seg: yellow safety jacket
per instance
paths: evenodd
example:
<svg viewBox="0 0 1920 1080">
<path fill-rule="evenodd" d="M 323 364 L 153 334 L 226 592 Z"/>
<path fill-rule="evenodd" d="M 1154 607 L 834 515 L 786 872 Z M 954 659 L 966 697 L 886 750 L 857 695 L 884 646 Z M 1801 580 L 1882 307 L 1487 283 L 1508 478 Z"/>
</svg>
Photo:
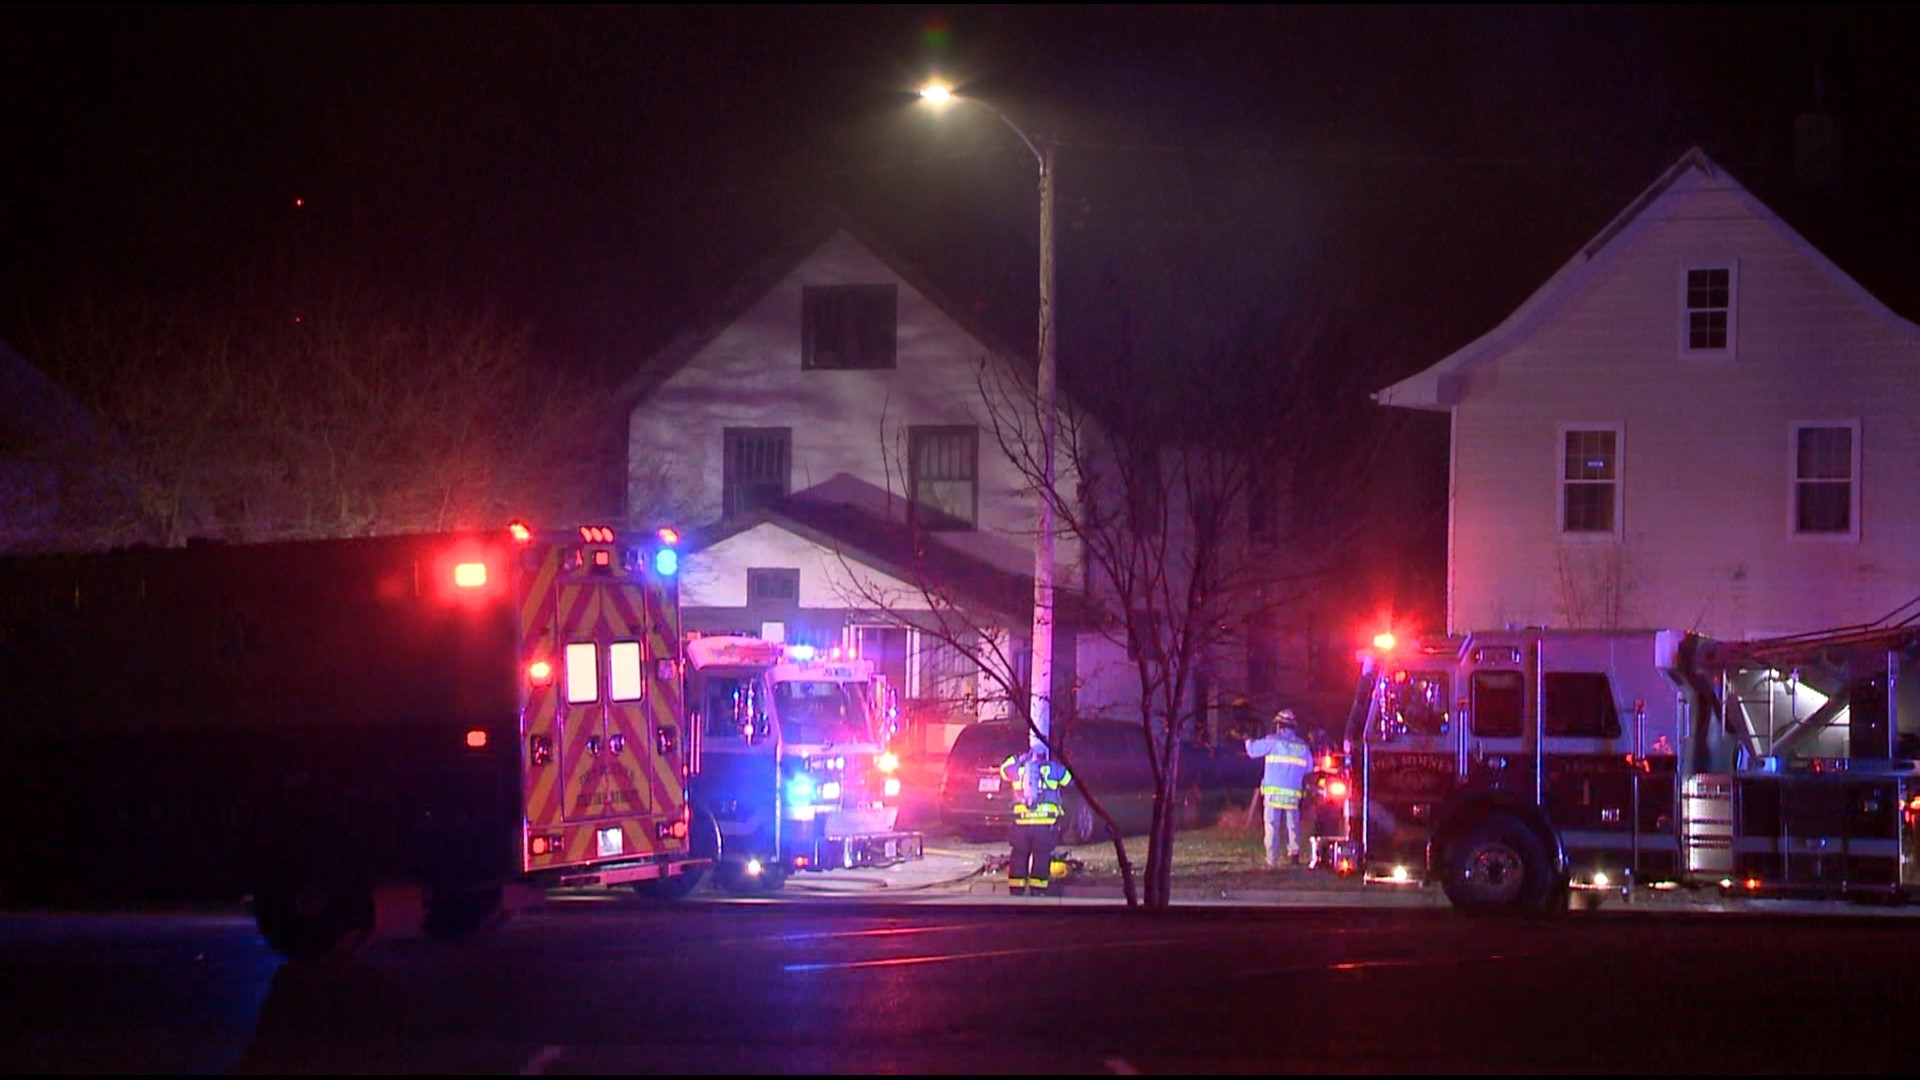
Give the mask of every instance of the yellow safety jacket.
<svg viewBox="0 0 1920 1080">
<path fill-rule="evenodd" d="M 1032 763 L 1026 753 L 1009 756 L 999 768 L 1003 780 L 1015 786 L 1016 800 L 1013 806 L 1014 823 L 1021 825 L 1051 825 L 1065 815 L 1060 791 L 1072 780 L 1070 771 L 1058 763 L 1050 760 L 1042 763 Z M 1033 775 L 1029 778 L 1022 775 L 1030 764 Z"/>
</svg>

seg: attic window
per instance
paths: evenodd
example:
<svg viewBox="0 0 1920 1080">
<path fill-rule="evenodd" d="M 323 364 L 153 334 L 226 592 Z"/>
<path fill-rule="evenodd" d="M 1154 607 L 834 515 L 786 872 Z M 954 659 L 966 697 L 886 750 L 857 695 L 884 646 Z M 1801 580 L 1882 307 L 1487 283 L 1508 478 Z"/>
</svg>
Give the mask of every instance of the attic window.
<svg viewBox="0 0 1920 1080">
<path fill-rule="evenodd" d="M 802 370 L 892 369 L 896 367 L 897 287 L 893 284 L 813 286 L 803 288 Z"/>
<path fill-rule="evenodd" d="M 1682 348 L 1686 354 L 1731 355 L 1733 351 L 1734 327 L 1735 274 L 1732 265 L 1688 267 L 1684 273 L 1684 318 Z"/>
</svg>

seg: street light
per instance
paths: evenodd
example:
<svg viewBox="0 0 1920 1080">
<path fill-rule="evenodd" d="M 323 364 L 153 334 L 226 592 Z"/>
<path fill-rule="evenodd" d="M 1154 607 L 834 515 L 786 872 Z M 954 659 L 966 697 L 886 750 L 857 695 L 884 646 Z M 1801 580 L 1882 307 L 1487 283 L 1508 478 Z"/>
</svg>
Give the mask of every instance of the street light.
<svg viewBox="0 0 1920 1080">
<path fill-rule="evenodd" d="M 1042 484 L 1035 558 L 1030 711 L 1032 730 L 1029 742 L 1042 760 L 1049 756 L 1045 740 L 1051 737 L 1050 716 L 1055 610 L 1055 513 L 1056 369 L 1053 300 L 1055 272 L 1053 247 L 1054 227 L 1053 164 L 1054 141 L 1050 138 L 1035 140 L 997 108 L 980 99 L 959 95 L 946 85 L 932 84 L 922 89 L 921 99 L 938 106 L 958 99 L 984 108 L 1005 123 L 1032 153 L 1037 161 L 1040 216 L 1037 389 L 1042 457 Z"/>
</svg>

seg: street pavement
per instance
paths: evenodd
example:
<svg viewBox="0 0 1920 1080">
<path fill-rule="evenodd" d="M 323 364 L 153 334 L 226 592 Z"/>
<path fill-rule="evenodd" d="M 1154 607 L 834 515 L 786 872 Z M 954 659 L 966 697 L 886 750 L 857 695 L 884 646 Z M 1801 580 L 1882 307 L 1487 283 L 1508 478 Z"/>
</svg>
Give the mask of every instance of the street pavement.
<svg viewBox="0 0 1920 1080">
<path fill-rule="evenodd" d="M 854 897 L 926 902 L 1080 906 L 1124 906 L 1124 892 L 1115 884 L 1076 884 L 1070 876 L 1057 896 L 1011 896 L 994 856 L 1004 856 L 1004 845 L 980 845 L 933 840 L 922 859 L 890 867 L 795 874 L 788 879 L 784 892 L 796 898 Z M 1183 906 L 1390 908 L 1445 908 L 1449 905 L 1439 886 L 1366 881 L 1308 869 L 1274 870 L 1271 885 L 1208 889 L 1174 884 L 1173 903 Z M 1741 898 L 1723 894 L 1720 889 L 1646 888 L 1625 896 L 1617 890 L 1576 892 L 1576 910 L 1631 910 L 1738 914 L 1920 916 L 1920 907 L 1871 907 L 1836 901 Z"/>
</svg>

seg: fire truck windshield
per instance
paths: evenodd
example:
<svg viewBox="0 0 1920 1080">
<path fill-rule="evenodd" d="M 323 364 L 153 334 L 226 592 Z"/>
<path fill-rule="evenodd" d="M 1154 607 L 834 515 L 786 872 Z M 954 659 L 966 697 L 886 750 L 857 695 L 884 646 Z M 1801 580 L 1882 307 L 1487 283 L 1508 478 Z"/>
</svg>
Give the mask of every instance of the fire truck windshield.
<svg viewBox="0 0 1920 1080">
<path fill-rule="evenodd" d="M 869 715 L 859 685 L 822 681 L 784 681 L 774 684 L 775 703 L 782 727 L 782 737 L 785 742 L 809 745 L 825 745 L 874 741 Z"/>
<path fill-rule="evenodd" d="M 1448 678 L 1445 672 L 1409 672 L 1402 670 L 1395 673 L 1387 691 L 1388 731 L 1395 734 L 1440 735 L 1448 732 Z"/>
</svg>

